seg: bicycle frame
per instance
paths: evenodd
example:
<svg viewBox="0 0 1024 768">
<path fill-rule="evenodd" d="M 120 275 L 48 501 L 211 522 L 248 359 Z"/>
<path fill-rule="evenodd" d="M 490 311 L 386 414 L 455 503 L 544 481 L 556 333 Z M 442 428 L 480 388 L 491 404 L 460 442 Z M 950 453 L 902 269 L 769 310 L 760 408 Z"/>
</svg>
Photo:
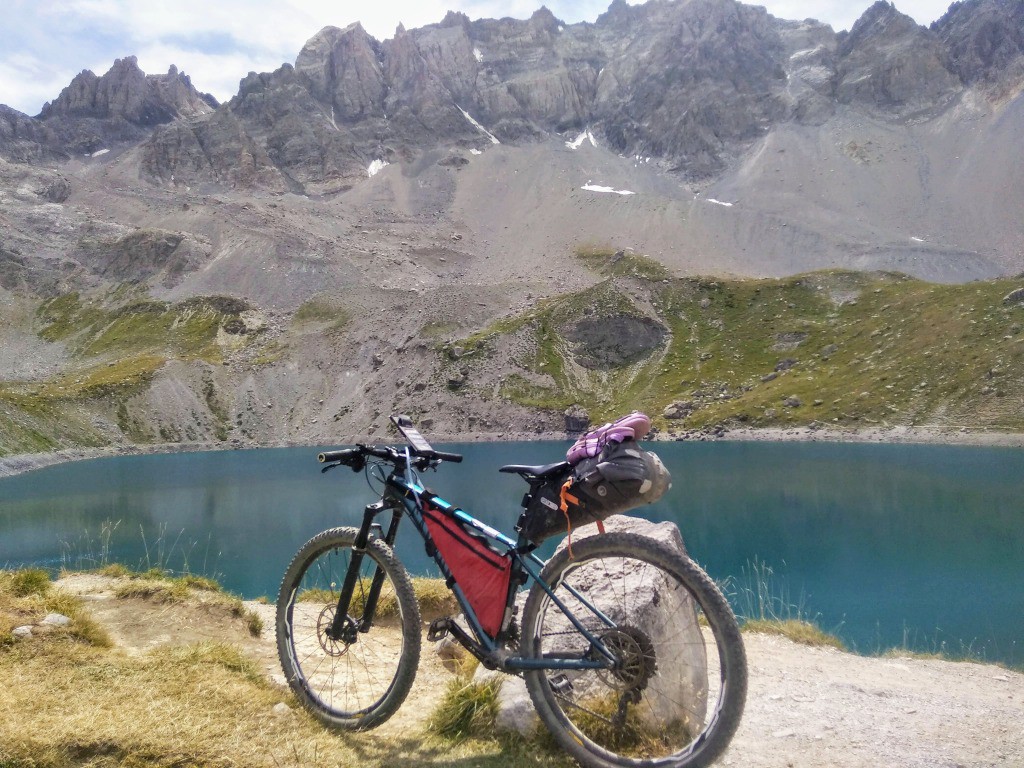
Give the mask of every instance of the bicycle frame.
<svg viewBox="0 0 1024 768">
<path fill-rule="evenodd" d="M 407 449 L 404 475 L 396 468 L 387 478 L 381 499 L 365 508 L 363 520 L 354 544 L 350 566 L 339 596 L 338 606 L 330 632 L 333 639 L 355 642 L 358 632 L 366 633 L 372 625 L 377 602 L 384 577 L 383 571 L 378 567 L 366 597 L 362 618 L 349 617 L 348 612 L 366 545 L 376 529 L 390 547 L 394 546 L 400 519 L 407 514 L 420 535 L 454 595 L 473 634 L 469 636 L 455 622 L 448 622 L 444 627 L 487 667 L 513 672 L 538 669 L 555 670 L 581 670 L 611 668 L 617 659 L 600 640 L 565 605 L 540 575 L 545 562 L 531 552 L 532 546 L 521 534 L 517 542 L 434 494 L 421 484 L 414 470 Z M 483 628 L 477 614 L 453 576 L 439 548 L 434 544 L 424 518 L 423 505 L 426 501 L 443 514 L 479 532 L 498 545 L 511 560 L 511 575 L 501 630 L 492 638 Z M 526 658 L 506 652 L 506 647 L 518 586 L 535 581 L 550 597 L 553 603 L 591 645 L 592 652 L 580 657 Z M 575 589 L 566 584 L 566 589 L 608 628 L 616 624 Z M 386 532 L 373 520 L 387 508 L 393 512 Z"/>
</svg>

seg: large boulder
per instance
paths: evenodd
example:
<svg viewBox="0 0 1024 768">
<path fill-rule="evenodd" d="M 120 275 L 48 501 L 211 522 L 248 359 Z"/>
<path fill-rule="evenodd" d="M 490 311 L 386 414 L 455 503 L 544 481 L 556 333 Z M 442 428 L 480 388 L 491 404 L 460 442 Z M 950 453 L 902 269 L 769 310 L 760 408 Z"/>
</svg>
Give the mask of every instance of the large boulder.
<svg viewBox="0 0 1024 768">
<path fill-rule="evenodd" d="M 689 596 L 670 589 L 659 589 L 651 581 L 649 569 L 632 568 L 621 576 L 626 580 L 625 592 L 629 597 L 624 615 L 611 618 L 642 628 L 649 636 L 664 638 L 659 645 L 658 670 L 646 685 L 656 699 L 663 696 L 666 700 L 694 702 L 691 715 L 699 720 L 704 719 L 707 699 L 707 662 L 701 628 L 696 620 L 694 604 Z M 538 721 L 522 678 L 508 676 L 479 667 L 473 682 L 482 682 L 501 674 L 503 681 L 498 698 L 499 713 L 497 727 L 528 735 L 536 728 Z M 685 547 L 679 528 L 671 522 L 655 523 L 630 516 L 614 515 L 605 521 L 606 531 L 635 533 L 650 537 L 685 555 Z M 588 565 L 574 571 L 574 586 L 599 602 L 609 589 L 622 590 L 620 573 L 608 576 L 604 569 L 588 574 Z M 587 678 L 594 675 L 567 673 L 579 696 L 586 696 Z M 574 542 L 600 534 L 595 523 L 574 530 Z M 666 724 L 659 721 L 659 713 L 642 710 L 642 716 L 647 717 L 655 728 Z M 574 635 L 568 620 L 564 620 L 567 637 Z M 556 552 L 567 546 L 567 541 L 562 541 Z M 694 617 L 691 621 L 680 620 L 687 615 Z"/>
<path fill-rule="evenodd" d="M 565 425 L 565 431 L 570 435 L 582 433 L 587 430 L 591 423 L 589 414 L 581 405 L 575 404 L 567 409 L 564 413 Z"/>
</svg>

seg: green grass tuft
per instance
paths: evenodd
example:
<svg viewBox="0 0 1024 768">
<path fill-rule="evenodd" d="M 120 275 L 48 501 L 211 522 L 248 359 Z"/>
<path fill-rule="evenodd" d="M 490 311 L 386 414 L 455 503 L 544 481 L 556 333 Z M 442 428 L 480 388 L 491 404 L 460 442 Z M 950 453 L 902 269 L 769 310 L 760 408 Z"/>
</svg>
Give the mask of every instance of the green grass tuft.
<svg viewBox="0 0 1024 768">
<path fill-rule="evenodd" d="M 789 619 L 751 619 L 743 623 L 743 631 L 754 633 L 780 635 L 800 644 L 817 647 L 830 647 L 842 650 L 846 650 L 845 644 L 836 636 L 826 632 L 815 624 L 805 620 Z"/>
<path fill-rule="evenodd" d="M 495 677 L 483 682 L 474 682 L 459 678 L 450 680 L 441 701 L 431 716 L 428 727 L 430 731 L 442 737 L 458 741 L 470 738 L 493 738 L 498 709 L 498 694 L 503 680 Z"/>
<path fill-rule="evenodd" d="M 347 307 L 337 301 L 327 297 L 319 296 L 306 301 L 297 309 L 293 317 L 293 323 L 297 326 L 320 326 L 323 331 L 329 334 L 337 333 L 345 329 L 351 321 L 351 312 Z"/>
<path fill-rule="evenodd" d="M 630 250 L 623 250 L 607 247 L 590 247 L 577 248 L 575 253 L 577 257 L 585 266 L 601 275 L 608 277 L 615 276 L 631 277 L 647 281 L 665 281 L 672 277 L 670 271 L 658 261 L 648 256 L 634 253 Z"/>
<path fill-rule="evenodd" d="M 51 588 L 51 578 L 49 573 L 43 569 L 29 568 L 15 571 L 8 574 L 6 588 L 14 597 L 27 597 L 33 595 L 45 597 Z"/>
</svg>

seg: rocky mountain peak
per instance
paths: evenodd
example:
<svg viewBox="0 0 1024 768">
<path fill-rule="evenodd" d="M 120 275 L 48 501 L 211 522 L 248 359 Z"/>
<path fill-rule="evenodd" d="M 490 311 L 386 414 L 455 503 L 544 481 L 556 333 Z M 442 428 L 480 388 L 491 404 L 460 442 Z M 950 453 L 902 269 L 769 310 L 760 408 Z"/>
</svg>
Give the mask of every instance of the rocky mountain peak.
<svg viewBox="0 0 1024 768">
<path fill-rule="evenodd" d="M 55 141 L 53 134 L 43 123 L 5 105 L 0 105 L 0 156 L 13 162 L 30 163 L 50 159 L 57 155 L 51 148 Z"/>
<path fill-rule="evenodd" d="M 358 21 L 342 29 L 327 26 L 305 44 L 295 61 L 295 71 L 304 81 L 313 97 L 333 110 L 334 119 L 357 120 L 366 117 L 383 117 L 382 106 L 386 88 L 379 58 L 379 43 L 367 33 Z"/>
<path fill-rule="evenodd" d="M 1000 81 L 1019 82 L 1024 74 L 1024 4 L 1018 0 L 964 0 L 952 4 L 946 14 L 931 26 L 948 48 L 953 68 L 966 83 L 981 81 L 996 82 Z"/>
<path fill-rule="evenodd" d="M 626 0 L 612 0 L 606 12 L 598 17 L 597 24 L 606 23 L 627 22 L 632 13 L 632 8 Z"/>
<path fill-rule="evenodd" d="M 213 168 L 240 148 L 257 160 L 258 171 L 245 178 L 286 178 L 293 192 L 330 193 L 360 182 L 371 164 L 445 147 L 485 146 L 492 141 L 523 143 L 587 128 L 616 154 L 654 158 L 691 178 L 713 178 L 773 126 L 788 120 L 820 125 L 843 104 L 886 120 L 938 113 L 979 73 L 1016 71 L 1005 63 L 1021 59 L 1024 4 L 1016 0 L 967 0 L 952 7 L 941 28 L 924 29 L 889 2 L 874 2 L 848 33 L 838 35 L 825 24 L 780 21 L 761 8 L 733 0 L 661 0 L 640 5 L 614 0 L 595 23 L 564 24 L 544 5 L 528 19 L 469 19 L 464 13 L 450 12 L 439 23 L 408 30 L 400 24 L 391 40 L 377 41 L 357 22 L 344 28 L 325 26 L 303 46 L 294 63 L 271 73 L 249 73 L 226 108 L 232 117 L 203 123 L 201 141 L 192 135 L 199 127 L 179 127 L 156 140 L 145 166 L 158 178 L 231 177 L 232 160 Z M 83 72 L 48 109 L 49 114 L 122 114 L 141 121 L 137 92 L 157 81 L 142 75 L 134 58 L 125 58 L 101 78 Z M 192 85 L 173 68 L 158 82 Z M 170 152 L 170 147 L 201 146 L 195 153 Z M 270 163 L 283 175 L 264 174 L 260 163 Z M 208 151 L 220 136 L 225 141 L 224 152 Z M 162 102 L 176 104 L 179 97 L 163 93 Z M 76 138 L 74 146 L 92 147 Z"/>
<path fill-rule="evenodd" d="M 557 32 L 558 28 L 563 23 L 545 6 L 543 5 L 530 16 L 530 24 L 536 28 L 545 29 L 551 32 Z"/>
<path fill-rule="evenodd" d="M 961 81 L 947 66 L 948 56 L 938 34 L 918 25 L 911 17 L 900 12 L 889 2 L 878 0 L 857 21 L 839 46 L 835 97 L 842 103 L 861 103 L 903 116 L 944 105 L 963 88 Z"/>
<path fill-rule="evenodd" d="M 448 11 L 438 26 L 443 27 L 457 27 L 459 26 L 468 28 L 472 22 L 467 15 L 462 12 Z"/>
<path fill-rule="evenodd" d="M 57 118 L 70 118 L 121 119 L 142 127 L 149 127 L 168 122 L 178 117 L 185 117 L 208 112 L 218 104 L 211 97 L 200 93 L 193 87 L 189 78 L 172 66 L 166 75 L 147 75 L 139 68 L 136 56 L 128 56 L 116 60 L 108 72 L 99 78 L 88 69 L 77 75 L 53 102 L 44 106 L 39 118 L 45 121 Z"/>
</svg>

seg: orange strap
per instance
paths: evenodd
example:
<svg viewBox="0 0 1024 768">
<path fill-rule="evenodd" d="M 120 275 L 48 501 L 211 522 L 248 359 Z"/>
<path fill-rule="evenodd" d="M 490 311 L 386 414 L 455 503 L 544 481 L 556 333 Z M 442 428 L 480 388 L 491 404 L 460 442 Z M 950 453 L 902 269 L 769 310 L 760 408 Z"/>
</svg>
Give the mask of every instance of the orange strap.
<svg viewBox="0 0 1024 768">
<path fill-rule="evenodd" d="M 569 490 L 573 483 L 573 479 L 571 475 L 561 487 L 560 494 L 560 509 L 566 518 L 567 528 L 567 547 L 569 551 L 570 560 L 573 559 L 572 546 L 572 525 L 568 510 L 569 503 L 579 505 L 579 498 L 569 493 Z M 603 520 L 596 520 L 597 527 L 600 534 L 606 534 L 606 529 Z"/>
<path fill-rule="evenodd" d="M 567 527 L 567 544 L 570 560 L 573 560 L 572 545 L 572 526 L 568 511 L 569 503 L 579 505 L 579 499 L 568 492 L 573 483 L 573 477 L 571 476 L 561 485 L 560 498 L 560 509 L 563 513 L 566 519 Z"/>
</svg>

